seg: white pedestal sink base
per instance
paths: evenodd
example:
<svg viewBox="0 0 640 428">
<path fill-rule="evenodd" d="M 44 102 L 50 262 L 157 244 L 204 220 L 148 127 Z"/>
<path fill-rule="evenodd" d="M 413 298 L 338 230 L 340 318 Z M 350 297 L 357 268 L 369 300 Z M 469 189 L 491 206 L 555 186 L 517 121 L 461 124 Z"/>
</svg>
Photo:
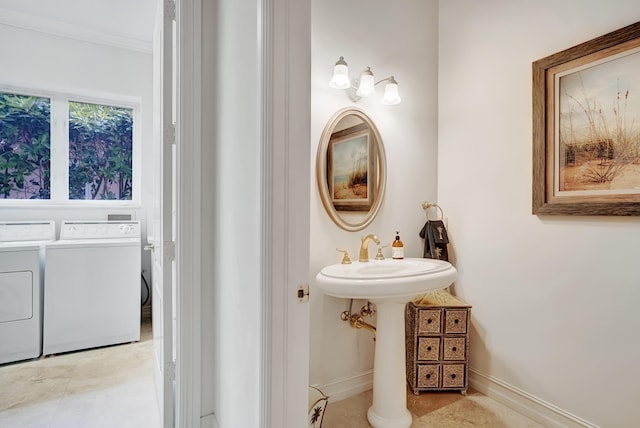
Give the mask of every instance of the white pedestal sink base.
<svg viewBox="0 0 640 428">
<path fill-rule="evenodd" d="M 395 419 L 383 418 L 377 415 L 373 409 L 373 407 L 370 407 L 367 413 L 367 418 L 369 422 L 373 428 L 403 428 L 410 427 L 412 423 L 412 417 L 409 411 L 405 409 L 405 414 L 400 417 Z"/>
<path fill-rule="evenodd" d="M 377 326 L 374 365 L 373 394 L 373 403 L 367 414 L 368 420 L 373 428 L 407 428 L 411 426 L 412 417 L 406 406 L 406 390 L 405 337 L 404 312 L 405 308 L 405 303 L 372 301 L 376 303 L 377 317 Z"/>
<path fill-rule="evenodd" d="M 406 407 L 407 388 L 406 383 L 404 305 L 418 295 L 447 287 L 455 280 L 457 272 L 451 264 L 443 260 L 410 258 L 399 260 L 377 260 L 347 264 L 336 264 L 325 267 L 316 276 L 317 284 L 326 295 L 340 298 L 367 299 L 377 305 L 377 326 L 374 364 L 373 403 L 367 414 L 369 421 L 373 428 L 409 428 L 412 422 L 412 417 Z"/>
</svg>

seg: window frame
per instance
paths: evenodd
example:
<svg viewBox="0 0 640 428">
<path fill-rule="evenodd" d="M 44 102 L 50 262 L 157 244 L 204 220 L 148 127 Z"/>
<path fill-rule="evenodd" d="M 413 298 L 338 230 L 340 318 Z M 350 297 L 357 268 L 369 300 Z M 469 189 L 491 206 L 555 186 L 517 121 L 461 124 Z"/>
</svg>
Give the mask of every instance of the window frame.
<svg viewBox="0 0 640 428">
<path fill-rule="evenodd" d="M 142 155 L 141 151 L 142 139 L 142 103 L 140 97 L 134 97 L 115 94 L 84 91 L 58 90 L 40 89 L 0 84 L 0 92 L 50 98 L 50 199 L 0 199 L 0 208 L 11 207 L 24 208 L 51 207 L 112 208 L 119 207 L 136 208 L 141 207 L 141 199 Z M 75 102 L 97 104 L 132 109 L 132 196 L 130 200 L 101 200 L 69 199 L 69 102 Z"/>
</svg>

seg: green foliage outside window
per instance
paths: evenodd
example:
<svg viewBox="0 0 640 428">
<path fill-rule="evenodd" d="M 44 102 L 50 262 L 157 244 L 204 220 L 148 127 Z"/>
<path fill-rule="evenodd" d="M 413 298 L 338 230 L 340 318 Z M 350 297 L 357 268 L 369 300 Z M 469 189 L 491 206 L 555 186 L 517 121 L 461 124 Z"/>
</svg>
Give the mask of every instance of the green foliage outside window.
<svg viewBox="0 0 640 428">
<path fill-rule="evenodd" d="M 77 102 L 69 102 L 69 199 L 132 200 L 132 158 L 133 136 L 133 109 Z"/>
<path fill-rule="evenodd" d="M 133 109 L 80 102 L 68 102 L 69 114 L 69 132 L 68 136 L 69 152 L 68 165 L 69 177 L 69 199 L 132 200 Z M 48 98 L 0 92 L 0 199 L 51 199 L 51 133 L 52 101 Z M 53 145 L 61 143 L 54 139 Z M 54 162 L 60 161 L 55 157 Z"/>
<path fill-rule="evenodd" d="M 50 100 L 46 98 L 5 93 L 0 92 L 0 199 L 50 199 Z"/>
</svg>

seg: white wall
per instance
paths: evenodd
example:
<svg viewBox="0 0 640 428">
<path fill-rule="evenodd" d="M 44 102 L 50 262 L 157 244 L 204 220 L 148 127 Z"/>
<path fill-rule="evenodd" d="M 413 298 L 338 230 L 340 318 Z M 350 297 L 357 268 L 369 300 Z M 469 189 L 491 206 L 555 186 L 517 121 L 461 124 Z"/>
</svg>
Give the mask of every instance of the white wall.
<svg viewBox="0 0 640 428">
<path fill-rule="evenodd" d="M 637 402 L 640 350 L 637 328 L 640 324 L 640 279 L 638 241 L 640 227 L 637 218 L 537 216 L 531 215 L 532 159 L 532 131 L 531 62 L 640 20 L 640 4 L 635 0 L 596 1 L 576 0 L 556 1 L 448 0 L 440 2 L 439 86 L 438 125 L 439 138 L 438 199 L 449 218 L 449 230 L 459 274 L 455 290 L 472 305 L 471 368 L 491 381 L 515 388 L 559 408 L 565 415 L 600 426 L 619 427 L 636 425 L 640 415 Z"/>
<path fill-rule="evenodd" d="M 371 388 L 371 372 L 373 365 L 373 342 L 371 333 L 365 330 L 357 330 L 340 320 L 340 313 L 348 307 L 348 301 L 325 296 L 316 287 L 315 276 L 323 266 L 340 262 L 336 247 L 348 249 L 352 257 L 357 258 L 361 235 L 376 233 L 383 243 L 391 243 L 398 229 L 405 244 L 405 257 L 421 257 L 422 241 L 418 235 L 426 219 L 420 204 L 426 200 L 435 202 L 437 165 L 437 69 L 438 9 L 436 1 L 410 0 L 397 5 L 381 0 L 355 0 L 347 2 L 336 0 L 312 0 L 311 149 L 311 245 L 310 249 L 311 327 L 310 384 L 318 385 L 334 399 L 343 398 L 356 392 Z M 384 143 L 388 169 L 387 188 L 382 207 L 374 222 L 360 233 L 345 232 L 333 223 L 323 208 L 316 185 L 315 172 L 315 158 L 322 130 L 329 119 L 338 110 L 351 104 L 363 109 L 377 125 Z M 398 82 L 402 103 L 395 106 L 383 106 L 380 102 L 384 87 L 380 84 L 377 95 L 354 104 L 343 91 L 332 89 L 328 84 L 334 64 L 341 55 L 346 58 L 352 77 L 357 77 L 369 65 L 378 80 L 393 74 Z M 365 301 L 355 301 L 354 310 L 358 311 Z M 373 257 L 376 249 L 372 244 L 370 252 Z M 391 255 L 388 247 L 385 255 Z"/>
<path fill-rule="evenodd" d="M 260 127 L 258 29 L 255 24 L 259 16 L 258 3 L 223 0 L 216 2 L 203 2 L 203 148 L 203 216 L 205 226 L 202 237 L 204 267 L 202 291 L 202 394 L 201 415 L 207 423 L 222 427 L 259 427 L 260 410 L 261 294 L 261 217 L 261 166 Z"/>
<path fill-rule="evenodd" d="M 140 205 L 135 207 L 93 208 L 84 208 L 64 206 L 54 206 L 31 208 L 3 207 L 0 211 L 0 220 L 28 219 L 33 220 L 55 220 L 58 230 L 61 220 L 106 220 L 109 213 L 125 213 L 142 222 L 142 242 L 146 242 L 146 230 L 147 210 L 152 207 L 152 55 L 55 36 L 0 24 L 0 40 L 12 42 L 0 43 L 0 57 L 2 61 L 0 68 L 0 84 L 18 87 L 79 93 L 86 91 L 93 95 L 112 95 L 139 98 L 141 107 L 141 181 L 137 184 L 142 187 Z M 150 280 L 149 255 L 144 251 L 142 260 L 146 278 Z"/>
<path fill-rule="evenodd" d="M 215 260 L 213 226 L 217 219 L 215 193 L 208 191 L 215 183 L 215 169 L 210 167 L 201 169 L 203 183 L 209 183 L 208 187 L 203 185 L 201 205 L 202 209 L 202 234 L 201 238 L 202 250 L 202 275 L 201 296 L 202 300 L 201 315 L 201 352 L 202 356 L 201 387 L 201 403 L 200 416 L 210 418 L 213 427 L 214 412 L 219 405 L 218 396 L 222 391 L 217 386 L 216 378 L 220 375 L 216 371 L 216 365 L 220 351 L 216 346 L 220 339 L 219 332 L 221 328 L 209 328 L 222 322 L 214 305 L 219 296 L 215 293 L 219 290 L 214 279 L 214 264 L 206 261 Z M 212 74 L 216 63 L 215 58 L 216 52 L 215 45 L 217 25 L 203 25 L 207 22 L 215 23 L 215 9 L 212 2 L 201 2 L 202 12 L 202 109 L 202 117 L 215 117 L 216 83 L 211 79 L 204 77 Z M 202 138 L 201 153 L 203 160 L 203 164 L 212 163 L 216 157 L 216 147 L 214 143 L 215 127 L 215 120 L 202 120 Z"/>
</svg>

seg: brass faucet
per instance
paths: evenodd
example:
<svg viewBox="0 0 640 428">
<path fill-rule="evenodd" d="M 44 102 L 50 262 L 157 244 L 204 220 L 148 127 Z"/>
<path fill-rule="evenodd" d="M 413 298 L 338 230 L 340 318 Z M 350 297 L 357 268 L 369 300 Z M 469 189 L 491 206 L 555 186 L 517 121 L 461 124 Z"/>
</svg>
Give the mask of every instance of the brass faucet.
<svg viewBox="0 0 640 428">
<path fill-rule="evenodd" d="M 373 234 L 366 235 L 361 238 L 361 245 L 359 255 L 359 262 L 369 262 L 368 247 L 369 241 L 374 241 L 377 245 L 381 244 L 377 236 Z"/>
</svg>

